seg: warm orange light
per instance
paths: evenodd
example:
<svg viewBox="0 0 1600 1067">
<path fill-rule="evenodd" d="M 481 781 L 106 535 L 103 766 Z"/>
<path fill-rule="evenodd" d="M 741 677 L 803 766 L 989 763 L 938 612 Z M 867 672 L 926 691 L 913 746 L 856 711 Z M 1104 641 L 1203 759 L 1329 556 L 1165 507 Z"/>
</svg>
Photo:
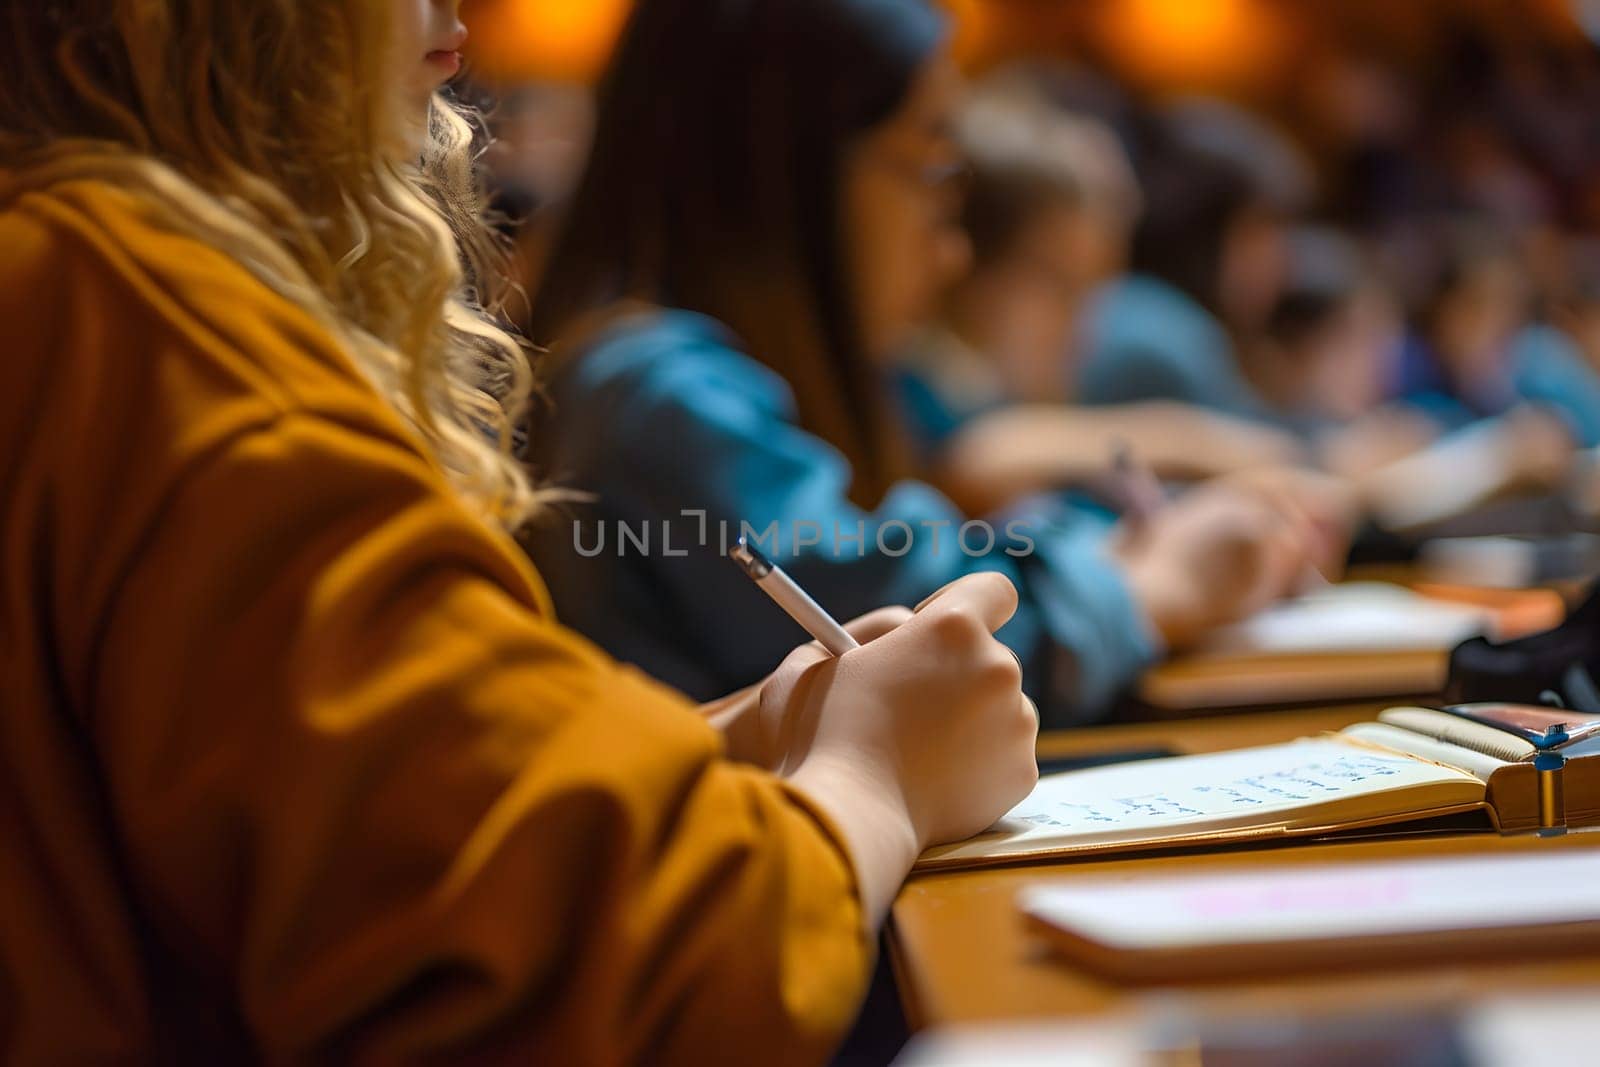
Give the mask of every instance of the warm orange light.
<svg viewBox="0 0 1600 1067">
<path fill-rule="evenodd" d="M 1235 83 L 1251 80 L 1272 58 L 1281 41 L 1280 24 L 1259 0 L 1117 0 L 1105 7 L 1101 26 L 1107 42 L 1142 79 L 1161 85 L 1198 82 Z"/>
<path fill-rule="evenodd" d="M 469 0 L 463 6 L 463 19 L 473 33 L 469 48 L 476 69 L 488 78 L 505 81 L 532 80 L 593 81 L 602 71 L 632 4 L 629 0 Z"/>
<path fill-rule="evenodd" d="M 986 57 L 995 47 L 995 21 L 992 9 L 980 0 L 945 0 L 944 6 L 950 11 L 955 27 L 953 50 L 956 57 L 962 63 L 975 63 Z"/>
</svg>

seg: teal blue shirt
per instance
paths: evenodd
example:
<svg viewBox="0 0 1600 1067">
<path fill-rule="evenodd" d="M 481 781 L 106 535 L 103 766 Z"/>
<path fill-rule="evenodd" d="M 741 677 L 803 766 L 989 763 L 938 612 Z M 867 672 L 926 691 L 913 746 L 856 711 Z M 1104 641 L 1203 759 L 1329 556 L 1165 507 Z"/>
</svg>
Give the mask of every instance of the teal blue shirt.
<svg viewBox="0 0 1600 1067">
<path fill-rule="evenodd" d="M 1519 404 L 1540 405 L 1565 420 L 1579 446 L 1600 446 L 1600 381 L 1569 336 L 1548 325 L 1533 325 L 1519 330 L 1506 349 L 1500 376 L 1469 391 L 1453 382 L 1426 341 L 1415 335 L 1407 342 L 1395 392 L 1402 402 L 1424 413 L 1448 431 L 1461 430 L 1482 419 L 1499 416 Z"/>
<path fill-rule="evenodd" d="M 1133 275 L 1105 286 L 1087 311 L 1081 342 L 1085 357 L 1079 373 L 1079 398 L 1084 404 L 1109 405 L 1155 400 L 1176 401 L 1283 430 L 1309 440 L 1329 427 L 1326 419 L 1311 413 L 1276 408 L 1247 380 L 1240 368 L 1233 342 L 1221 323 L 1194 299 L 1171 284 L 1151 276 Z"/>
<path fill-rule="evenodd" d="M 1086 357 L 1079 378 L 1080 399 L 1087 404 L 1110 404 L 1167 398 L 1304 433 L 1316 431 L 1317 421 L 1274 411 L 1239 371 L 1231 341 L 1218 321 L 1189 296 L 1159 279 L 1135 275 L 1110 285 L 1097 297 L 1087 317 L 1084 338 Z M 1457 430 L 1519 402 L 1543 404 L 1565 418 L 1579 442 L 1588 448 L 1600 444 L 1600 380 L 1567 336 L 1548 326 L 1533 326 L 1520 331 L 1508 351 L 1503 396 L 1488 403 L 1471 401 L 1452 390 L 1415 341 L 1408 346 L 1399 373 L 1398 398 L 1432 416 L 1448 430 Z"/>
<path fill-rule="evenodd" d="M 1512 347 L 1512 377 L 1517 396 L 1524 402 L 1546 405 L 1559 413 L 1568 423 L 1578 443 L 1584 447 L 1600 447 L 1600 380 L 1572 340 L 1564 333 L 1550 326 L 1527 327 L 1519 333 Z"/>
<path fill-rule="evenodd" d="M 898 485 L 870 512 L 848 500 L 851 471 L 842 454 L 798 426 L 792 392 L 782 379 L 744 353 L 720 323 L 683 311 L 637 315 L 617 324 L 551 383 L 555 413 L 541 440 L 542 469 L 557 485 L 593 495 L 538 531 L 532 547 L 562 618 L 618 656 L 704 700 L 761 679 L 806 635 L 723 555 L 744 528 L 831 613 L 844 620 L 887 604 L 914 605 L 951 580 L 980 571 L 999 571 L 1018 585 L 1021 607 L 999 635 L 1024 661 L 1028 684 L 1048 722 L 1058 725 L 1098 715 L 1155 654 L 1150 629 L 1106 550 L 1109 520 L 1050 500 L 1035 501 L 989 522 L 961 533 L 965 517 L 935 489 L 912 481 Z"/>
<path fill-rule="evenodd" d="M 1079 372 L 1079 398 L 1086 404 L 1117 404 L 1159 399 L 1179 401 L 1231 415 L 1262 421 L 1276 421 L 1272 409 L 1240 373 L 1230 337 L 1216 318 L 1181 290 L 1152 276 L 1134 275 L 1104 286 L 1087 312 L 1083 340 L 1084 361 Z"/>
</svg>

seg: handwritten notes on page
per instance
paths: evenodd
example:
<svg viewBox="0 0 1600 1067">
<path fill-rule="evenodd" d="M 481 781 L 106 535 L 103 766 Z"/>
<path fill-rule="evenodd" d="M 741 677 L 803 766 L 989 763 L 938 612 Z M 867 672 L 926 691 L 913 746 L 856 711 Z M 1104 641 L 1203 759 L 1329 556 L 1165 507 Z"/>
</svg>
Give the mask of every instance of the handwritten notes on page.
<svg viewBox="0 0 1600 1067">
<path fill-rule="evenodd" d="M 1339 818 L 1341 806 L 1351 818 L 1369 818 L 1385 796 L 1395 813 L 1482 800 L 1483 783 L 1464 771 L 1321 737 L 1269 746 L 1090 769 L 1042 778 L 1032 793 L 991 830 L 968 841 L 931 850 L 923 856 L 923 866 L 941 866 L 1014 855 L 1071 850 L 1108 844 L 1162 841 L 1198 834 L 1288 825 L 1315 808 L 1326 817 Z M 1408 802 L 1404 794 L 1425 792 L 1429 796 Z"/>
</svg>

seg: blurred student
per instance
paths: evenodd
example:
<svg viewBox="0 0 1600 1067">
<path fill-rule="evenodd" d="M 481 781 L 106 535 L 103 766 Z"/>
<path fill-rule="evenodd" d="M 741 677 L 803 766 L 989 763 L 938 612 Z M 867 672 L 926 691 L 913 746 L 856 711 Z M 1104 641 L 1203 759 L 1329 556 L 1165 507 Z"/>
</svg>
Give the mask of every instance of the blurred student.
<svg viewBox="0 0 1600 1067">
<path fill-rule="evenodd" d="M 1424 321 L 1434 325 L 1448 352 L 1462 354 L 1460 379 L 1435 369 L 1425 388 L 1393 396 L 1397 376 L 1416 384 L 1418 368 L 1439 368 L 1426 341 L 1416 335 L 1405 341 L 1398 316 L 1355 243 L 1332 229 L 1301 226 L 1287 232 L 1281 287 L 1256 337 L 1241 337 L 1235 350 L 1239 372 L 1268 419 L 1301 435 L 1310 461 L 1338 479 L 1357 506 L 1391 530 L 1426 525 L 1464 513 L 1512 490 L 1554 488 L 1566 476 L 1573 453 L 1568 419 L 1581 415 L 1585 385 L 1578 358 L 1559 350 L 1566 343 L 1544 328 L 1515 330 L 1514 304 L 1499 299 L 1518 292 L 1512 275 L 1480 279 L 1479 302 L 1455 303 L 1456 296 L 1437 294 Z M 1506 387 L 1506 398 L 1477 405 L 1452 393 L 1450 382 L 1485 382 Z M 1270 470 L 1250 474 L 1269 481 L 1282 476 Z M 1490 389 L 1467 389 L 1463 396 L 1489 396 Z"/>
<path fill-rule="evenodd" d="M 1083 399 L 1097 405 L 1175 402 L 1276 430 L 1301 443 L 1282 450 L 1297 461 L 1315 464 L 1325 436 L 1383 405 L 1398 349 L 1394 315 L 1355 244 L 1332 229 L 1292 225 L 1292 210 L 1299 198 L 1272 160 L 1275 141 L 1268 131 L 1253 128 L 1252 137 L 1205 135 L 1212 118 L 1201 114 L 1198 130 L 1184 127 L 1195 115 L 1167 115 L 1145 162 L 1150 205 L 1135 233 L 1134 273 L 1107 286 L 1087 310 L 1081 388 Z M 1417 428 L 1392 419 L 1396 445 L 1419 444 Z"/>
<path fill-rule="evenodd" d="M 958 225 L 960 156 L 950 133 L 960 87 L 941 16 L 919 0 L 744 0 L 729 4 L 645 0 L 637 6 L 600 97 L 594 152 L 535 304 L 534 339 L 556 343 L 555 413 L 536 454 L 563 483 L 595 495 L 574 521 L 546 526 L 535 546 L 565 617 L 621 657 L 701 694 L 750 681 L 796 633 L 715 548 L 747 528 L 829 609 L 851 615 L 859 604 L 915 603 L 954 577 L 997 572 L 1019 583 L 1022 604 L 1001 637 L 1019 654 L 1055 723 L 1094 714 L 1162 648 L 1269 603 L 1303 574 L 1312 539 L 1303 515 L 1268 497 L 1200 494 L 1158 514 L 1134 536 L 1114 535 L 1105 522 L 1041 507 L 964 529 L 965 515 L 929 486 L 903 479 L 910 466 L 886 388 L 892 354 L 909 337 L 968 255 Z"/>
<path fill-rule="evenodd" d="M 456 5 L 436 0 L 142 3 L 65 0 L 7 7 L 0 26 L 0 501 L 4 508 L 0 747 L 0 1057 L 9 1062 L 819 1062 L 857 1009 L 878 922 L 920 847 L 979 831 L 1030 788 L 1035 725 L 1010 654 L 991 637 L 1016 600 L 999 576 L 952 585 L 914 617 L 886 612 L 857 625 L 864 646 L 836 661 L 808 645 L 762 686 L 703 709 L 613 661 L 554 621 L 542 583 L 507 536 L 540 502 L 505 443 L 529 390 L 523 353 L 466 290 L 458 256 L 486 301 L 498 288 L 473 205 L 469 126 L 434 92 L 459 66 Z"/>
<path fill-rule="evenodd" d="M 1271 406 L 1243 373 L 1239 351 L 1241 340 L 1258 335 L 1283 287 L 1289 227 L 1298 196 L 1266 163 L 1260 138 L 1201 137 L 1178 116 L 1166 116 L 1139 161 L 1146 207 L 1134 234 L 1130 275 L 1113 283 L 1096 300 L 1086 323 L 1079 392 L 1086 404 L 1113 404 L 1165 399 L 1270 424 L 1279 422 Z"/>
<path fill-rule="evenodd" d="M 1581 358 L 1593 374 L 1600 378 L 1600 241 L 1590 239 L 1574 242 L 1564 259 L 1567 268 L 1564 272 L 1565 287 L 1553 302 L 1552 323 L 1571 344 L 1573 352 Z"/>
<path fill-rule="evenodd" d="M 1451 252 L 1424 304 L 1418 327 L 1401 346 L 1382 343 L 1372 328 L 1389 318 L 1376 291 L 1358 282 L 1355 251 L 1342 237 L 1322 231 L 1301 231 L 1296 235 L 1289 282 L 1260 340 L 1248 349 L 1253 378 L 1276 403 L 1299 412 L 1324 468 L 1348 479 L 1356 496 L 1380 525 L 1393 529 L 1424 526 L 1462 514 L 1513 491 L 1558 489 L 1573 467 L 1575 428 L 1583 416 L 1586 370 L 1553 329 L 1526 326 L 1526 290 L 1505 246 L 1450 239 Z"/>
<path fill-rule="evenodd" d="M 953 134 L 968 169 L 961 221 L 972 247 L 971 268 L 952 286 L 930 335 L 968 342 L 969 361 L 978 360 L 999 391 L 1010 401 L 1056 403 L 1069 400 L 1074 389 L 1075 326 L 1089 295 L 1125 269 L 1131 231 L 1140 211 L 1139 191 L 1130 164 L 1110 128 L 1055 108 L 1025 75 L 1002 72 L 967 90 L 956 115 Z"/>
<path fill-rule="evenodd" d="M 1384 403 L 1401 337 L 1398 315 L 1374 280 L 1356 243 L 1331 229 L 1303 225 L 1288 234 L 1284 282 L 1258 336 L 1241 344 L 1240 363 L 1244 374 L 1270 408 L 1285 419 L 1311 428 L 1354 421 Z"/>
<path fill-rule="evenodd" d="M 1433 421 L 1406 406 L 1392 403 L 1389 394 L 1399 361 L 1403 336 L 1401 317 L 1358 243 L 1334 229 L 1301 225 L 1289 233 L 1283 287 L 1258 337 L 1243 340 L 1238 351 L 1243 374 L 1281 424 L 1294 427 L 1306 441 L 1308 458 L 1339 477 L 1358 480 L 1385 465 L 1432 445 L 1440 431 Z"/>
<path fill-rule="evenodd" d="M 1100 287 L 1121 273 L 1140 203 L 1137 185 L 1121 147 L 1107 127 L 1058 110 L 1020 76 L 1004 72 L 967 94 L 955 132 L 970 169 L 962 221 L 973 248 L 972 268 L 944 296 L 940 316 L 899 353 L 899 385 L 908 423 L 937 485 L 969 513 L 982 514 L 1031 493 L 1100 480 L 1115 446 L 1131 449 L 1156 475 L 1169 480 L 1190 480 L 1298 459 L 1300 443 L 1284 432 L 1166 400 L 1088 408 L 1075 405 L 1078 335 L 1085 306 Z"/>
<path fill-rule="evenodd" d="M 1320 441 L 1328 413 L 1306 412 L 1314 363 L 1291 358 L 1271 337 L 1273 312 L 1282 313 L 1296 267 L 1292 210 L 1298 198 L 1271 161 L 1270 142 L 1210 135 L 1204 121 L 1191 130 L 1171 119 L 1144 164 L 1146 211 L 1135 234 L 1131 276 L 1110 286 L 1090 310 L 1079 390 L 1085 402 L 1104 405 L 1155 399 L 1175 400 L 1293 432 L 1312 441 L 1312 461 L 1351 479 L 1351 496 L 1386 526 L 1414 526 L 1456 515 L 1514 487 L 1550 488 L 1562 479 L 1572 452 L 1567 427 L 1588 422 L 1584 385 L 1569 373 L 1574 361 L 1557 358 L 1531 334 L 1518 338 L 1520 296 L 1507 270 L 1442 271 L 1421 332 L 1401 357 L 1402 384 L 1397 398 L 1432 421 L 1431 426 L 1387 413 Z M 1467 437 L 1428 443 L 1439 430 L 1458 430 L 1490 415 L 1503 415 Z"/>
<path fill-rule="evenodd" d="M 1420 304 L 1416 325 L 1406 344 L 1396 392 L 1399 397 L 1451 431 L 1529 404 L 1560 420 L 1577 446 L 1600 446 L 1600 380 L 1567 336 L 1554 327 L 1532 322 L 1532 291 L 1516 249 L 1508 239 L 1483 225 L 1456 223 L 1440 227 L 1438 260 Z"/>
</svg>

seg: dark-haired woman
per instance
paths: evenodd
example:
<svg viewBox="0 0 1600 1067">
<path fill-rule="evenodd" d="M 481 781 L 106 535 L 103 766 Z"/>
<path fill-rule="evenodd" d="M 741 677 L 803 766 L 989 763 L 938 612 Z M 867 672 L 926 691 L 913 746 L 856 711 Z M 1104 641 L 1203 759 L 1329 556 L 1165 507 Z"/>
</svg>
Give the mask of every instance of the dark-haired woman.
<svg viewBox="0 0 1600 1067">
<path fill-rule="evenodd" d="M 594 152 L 534 308 L 534 338 L 555 345 L 554 418 L 536 447 L 542 469 L 563 484 L 596 494 L 570 524 L 546 528 L 537 546 L 564 618 L 622 656 L 692 692 L 711 693 L 750 681 L 798 631 L 718 554 L 741 528 L 766 535 L 784 565 L 830 609 L 847 616 L 863 605 L 918 602 L 952 579 L 977 571 L 999 571 L 1019 584 L 1021 607 L 1000 635 L 1023 660 L 1047 714 L 1058 722 L 1094 713 L 1162 648 L 1274 599 L 1299 577 L 1316 540 L 1303 516 L 1280 501 L 1219 491 L 1187 497 L 1134 534 L 1049 503 L 1028 504 L 978 527 L 929 486 L 906 480 L 901 435 L 884 395 L 888 360 L 967 258 L 955 179 L 962 165 L 949 129 L 960 88 L 941 17 L 920 0 L 642 0 L 601 94 Z"/>
</svg>

